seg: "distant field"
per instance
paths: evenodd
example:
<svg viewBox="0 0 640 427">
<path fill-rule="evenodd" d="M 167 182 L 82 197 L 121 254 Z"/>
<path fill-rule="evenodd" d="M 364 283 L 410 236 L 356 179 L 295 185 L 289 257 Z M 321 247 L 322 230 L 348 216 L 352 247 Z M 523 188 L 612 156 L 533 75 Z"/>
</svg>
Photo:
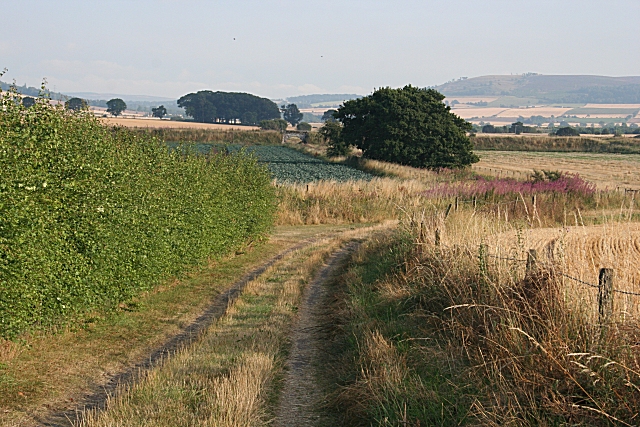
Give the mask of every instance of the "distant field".
<svg viewBox="0 0 640 427">
<path fill-rule="evenodd" d="M 526 108 L 508 109 L 498 114 L 498 117 L 517 117 L 521 116 L 527 118 L 534 116 L 552 117 L 552 115 L 555 117 L 561 116 L 571 110 L 570 108 L 546 107 L 535 107 L 531 108 Z"/>
<path fill-rule="evenodd" d="M 565 113 L 571 115 L 592 115 L 604 117 L 625 117 L 629 115 L 634 115 L 638 113 L 639 108 L 628 108 L 612 107 L 602 108 L 604 107 L 596 108 L 592 108 L 583 107 L 581 108 L 575 108 L 570 110 Z"/>
<path fill-rule="evenodd" d="M 473 117 L 486 117 L 486 118 L 498 115 L 508 109 L 502 108 L 493 108 L 485 107 L 487 108 L 479 107 L 474 108 L 456 108 L 452 109 L 452 112 L 464 119 L 469 119 Z"/>
<path fill-rule="evenodd" d="M 260 127 L 252 126 L 228 125 L 222 124 L 215 124 L 173 121 L 156 119 L 140 119 L 114 118 L 108 117 L 110 118 L 99 118 L 103 123 L 111 125 L 116 125 L 128 127 L 147 128 L 181 128 L 204 129 L 218 129 L 229 130 L 233 129 L 240 130 L 256 130 Z"/>
<path fill-rule="evenodd" d="M 576 173 L 585 179 L 594 183 L 601 189 L 607 188 L 612 189 L 619 187 L 640 189 L 640 155 L 634 154 L 619 155 L 615 154 L 583 153 L 531 152 L 479 151 L 475 152 L 480 158 L 480 162 L 473 165 L 473 169 L 481 173 L 491 175 L 514 176 L 520 178 L 530 174 L 534 170 L 557 170 L 569 173 Z"/>
</svg>

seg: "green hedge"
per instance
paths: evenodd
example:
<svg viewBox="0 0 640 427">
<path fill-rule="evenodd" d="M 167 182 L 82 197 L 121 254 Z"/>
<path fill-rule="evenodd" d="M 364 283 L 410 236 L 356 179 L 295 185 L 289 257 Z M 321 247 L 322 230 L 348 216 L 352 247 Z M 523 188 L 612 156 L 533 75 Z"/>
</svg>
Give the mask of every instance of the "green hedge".
<svg viewBox="0 0 640 427">
<path fill-rule="evenodd" d="M 15 100 L 15 94 L 4 92 L 0 101 L 0 336 L 9 338 L 34 327 L 45 327 L 62 322 L 73 322 L 85 313 L 112 309 L 168 277 L 213 257 L 219 256 L 265 234 L 272 223 L 275 210 L 275 195 L 268 170 L 249 157 L 217 155 L 207 157 L 185 154 L 184 150 L 169 151 L 164 143 L 144 134 L 104 126 L 86 112 L 73 113 L 52 106 L 41 98 L 34 107 L 26 108 Z"/>
</svg>

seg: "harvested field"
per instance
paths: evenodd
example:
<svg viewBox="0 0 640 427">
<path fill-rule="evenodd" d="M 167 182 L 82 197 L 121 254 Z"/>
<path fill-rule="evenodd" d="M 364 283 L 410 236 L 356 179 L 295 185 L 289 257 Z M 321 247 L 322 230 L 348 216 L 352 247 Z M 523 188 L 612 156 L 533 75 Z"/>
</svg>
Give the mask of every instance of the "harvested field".
<svg viewBox="0 0 640 427">
<path fill-rule="evenodd" d="M 481 151 L 476 153 L 480 158 L 480 162 L 472 166 L 474 170 L 483 174 L 522 177 L 530 174 L 534 170 L 556 170 L 568 173 L 578 174 L 585 179 L 596 184 L 599 189 L 614 189 L 618 187 L 636 189 L 640 189 L 640 155 L 634 154 L 619 155 L 615 154 L 584 153 L 529 152 Z"/>
<path fill-rule="evenodd" d="M 475 117 L 492 117 L 497 115 L 506 110 L 506 108 L 455 108 L 451 111 L 457 115 L 464 119 Z"/>
<path fill-rule="evenodd" d="M 640 104 L 587 104 L 582 108 L 596 108 L 600 109 L 609 108 L 621 108 L 640 109 Z"/>
<path fill-rule="evenodd" d="M 515 108 L 506 110 L 499 114 L 498 113 L 498 117 L 512 117 L 516 118 L 520 116 L 527 118 L 529 117 L 536 116 L 551 117 L 552 115 L 556 117 L 561 116 L 571 109 L 569 108 L 545 107 L 534 107 L 532 108 Z"/>
<path fill-rule="evenodd" d="M 145 128 L 185 128 L 198 129 L 247 130 L 256 130 L 260 128 L 256 126 L 231 125 L 188 122 L 175 121 L 155 119 L 144 119 L 114 118 L 109 117 L 107 118 L 99 118 L 104 123 L 110 125 L 116 125 L 128 127 Z"/>
<path fill-rule="evenodd" d="M 487 102 L 487 103 L 495 101 L 498 97 L 486 96 L 475 96 L 477 97 L 471 96 L 450 96 L 445 99 L 449 101 L 457 100 L 459 103 L 464 104 L 476 102 Z"/>
<path fill-rule="evenodd" d="M 553 269 L 562 285 L 566 300 L 576 302 L 584 309 L 587 316 L 594 319 L 597 315 L 598 285 L 598 276 L 600 268 L 612 268 L 614 272 L 614 289 L 626 292 L 640 293 L 640 223 L 616 223 L 597 226 L 575 226 L 521 230 L 500 234 L 488 239 L 489 253 L 496 256 L 524 258 L 528 249 L 537 249 L 542 268 Z M 615 292 L 614 310 L 618 315 L 627 319 L 631 316 L 637 319 L 640 314 L 640 297 Z M 581 283 L 571 278 L 586 282 Z"/>
</svg>

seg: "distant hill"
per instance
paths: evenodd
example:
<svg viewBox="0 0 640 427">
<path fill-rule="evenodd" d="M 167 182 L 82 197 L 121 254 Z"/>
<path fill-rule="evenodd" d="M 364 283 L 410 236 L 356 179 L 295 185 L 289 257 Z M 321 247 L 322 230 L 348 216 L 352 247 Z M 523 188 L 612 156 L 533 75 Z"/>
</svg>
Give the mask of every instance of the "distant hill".
<svg viewBox="0 0 640 427">
<path fill-rule="evenodd" d="M 160 97 L 144 95 L 128 95 L 108 93 L 80 92 L 69 92 L 68 95 L 72 97 L 76 97 L 89 100 L 100 100 L 118 98 L 122 99 L 126 102 L 132 101 L 145 102 L 151 102 L 155 103 L 162 102 L 176 102 L 176 99 L 164 97 Z"/>
<path fill-rule="evenodd" d="M 470 78 L 463 78 L 434 87 L 446 96 L 512 96 L 524 98 L 534 98 L 546 103 L 598 103 L 627 104 L 640 103 L 640 76 L 617 77 L 582 75 L 544 75 L 532 73 L 521 75 L 493 75 Z"/>
<path fill-rule="evenodd" d="M 300 108 L 308 108 L 320 104 L 328 106 L 337 106 L 348 100 L 360 98 L 362 97 L 362 95 L 352 94 L 316 94 L 312 95 L 304 95 L 285 98 L 287 102 L 296 104 Z"/>
</svg>

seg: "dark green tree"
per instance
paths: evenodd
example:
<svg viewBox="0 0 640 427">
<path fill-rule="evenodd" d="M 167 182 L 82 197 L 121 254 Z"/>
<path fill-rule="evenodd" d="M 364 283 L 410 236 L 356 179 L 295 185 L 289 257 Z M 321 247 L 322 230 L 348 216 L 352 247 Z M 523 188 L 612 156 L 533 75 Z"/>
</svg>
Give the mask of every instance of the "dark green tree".
<svg viewBox="0 0 640 427">
<path fill-rule="evenodd" d="M 152 113 L 153 117 L 159 118 L 162 119 L 167 113 L 167 112 L 166 108 L 162 105 L 161 106 L 154 108 L 152 108 Z"/>
<path fill-rule="evenodd" d="M 323 115 L 321 119 L 323 122 L 327 122 L 327 121 L 331 122 L 335 122 L 337 121 L 334 116 L 335 113 L 337 113 L 337 110 L 333 109 L 329 109 L 323 113 Z"/>
<path fill-rule="evenodd" d="M 513 123 L 509 129 L 509 133 L 514 133 L 517 135 L 523 133 L 524 129 L 524 124 L 520 121 L 516 121 L 518 122 Z"/>
<path fill-rule="evenodd" d="M 65 102 L 65 108 L 69 110 L 77 111 L 88 108 L 88 102 L 80 98 L 75 97 L 70 99 Z"/>
<path fill-rule="evenodd" d="M 580 136 L 580 132 L 578 130 L 571 127 L 562 127 L 556 131 L 555 134 L 557 136 Z"/>
<path fill-rule="evenodd" d="M 341 136 L 342 130 L 342 126 L 336 121 L 328 121 L 320 128 L 319 132 L 327 144 L 328 144 L 327 155 L 332 157 L 337 156 L 344 156 L 348 154 L 350 150 L 349 144 L 346 143 Z"/>
<path fill-rule="evenodd" d="M 300 112 L 296 104 L 291 104 L 287 105 L 283 105 L 281 109 L 283 114 L 283 118 L 293 126 L 295 126 L 301 121 L 303 117 L 303 113 Z"/>
<path fill-rule="evenodd" d="M 216 92 L 208 91 L 186 94 L 178 100 L 178 106 L 184 108 L 187 115 L 193 117 L 195 121 L 205 123 L 238 123 L 255 125 L 264 120 L 280 119 L 280 111 L 277 105 L 268 99 L 245 93 Z"/>
<path fill-rule="evenodd" d="M 107 101 L 107 112 L 111 114 L 116 117 L 126 110 L 127 107 L 125 102 L 121 99 L 120 98 L 117 98 Z"/>
<path fill-rule="evenodd" d="M 288 124 L 285 120 L 281 119 L 274 119 L 270 120 L 262 120 L 259 124 L 260 128 L 264 130 L 276 130 L 282 132 L 284 132 L 287 128 Z"/>
<path fill-rule="evenodd" d="M 297 130 L 304 131 L 311 131 L 312 127 L 309 123 L 305 122 L 301 122 L 296 126 Z"/>
<path fill-rule="evenodd" d="M 35 98 L 28 96 L 26 96 L 22 98 L 22 105 L 27 108 L 29 108 L 36 104 Z"/>
<path fill-rule="evenodd" d="M 473 145 L 465 133 L 472 129 L 471 124 L 450 112 L 450 108 L 443 104 L 444 96 L 433 89 L 422 89 L 408 85 L 401 89 L 383 88 L 366 97 L 345 102 L 338 110 L 335 116 L 343 125 L 341 136 L 344 143 L 362 149 L 364 157 L 412 166 L 432 169 L 465 167 L 479 160 L 472 152 Z"/>
<path fill-rule="evenodd" d="M 491 124 L 487 124 L 482 127 L 482 133 L 496 133 L 496 129 L 494 125 Z"/>
</svg>

